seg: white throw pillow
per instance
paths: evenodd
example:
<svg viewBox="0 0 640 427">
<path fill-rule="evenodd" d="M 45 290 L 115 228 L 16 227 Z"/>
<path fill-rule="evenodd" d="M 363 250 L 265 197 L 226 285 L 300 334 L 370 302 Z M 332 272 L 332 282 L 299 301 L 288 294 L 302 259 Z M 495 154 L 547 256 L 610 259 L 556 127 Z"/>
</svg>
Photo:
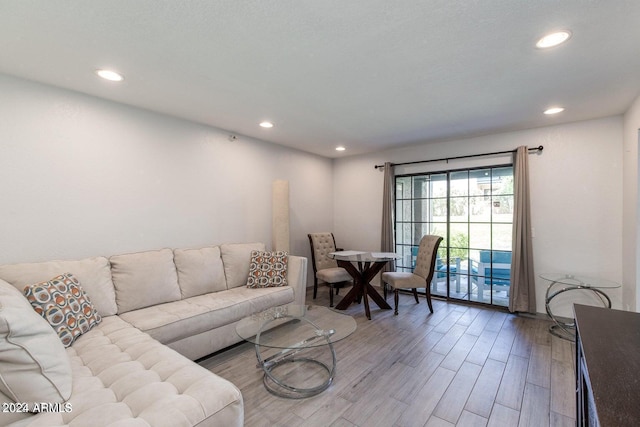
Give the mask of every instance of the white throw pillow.
<svg viewBox="0 0 640 427">
<path fill-rule="evenodd" d="M 70 362 L 62 343 L 47 321 L 35 312 L 24 296 L 11 285 L 0 279 L 0 391 L 16 402 L 30 403 L 39 402 L 62 403 L 69 399 L 72 389 L 72 375 Z"/>
</svg>

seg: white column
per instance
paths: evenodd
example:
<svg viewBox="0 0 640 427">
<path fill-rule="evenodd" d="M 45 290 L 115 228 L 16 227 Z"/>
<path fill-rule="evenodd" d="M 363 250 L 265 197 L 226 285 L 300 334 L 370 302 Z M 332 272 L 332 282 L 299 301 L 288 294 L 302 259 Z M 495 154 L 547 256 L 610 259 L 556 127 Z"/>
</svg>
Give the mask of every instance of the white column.
<svg viewBox="0 0 640 427">
<path fill-rule="evenodd" d="M 275 180 L 272 184 L 272 250 L 277 251 L 290 251 L 289 198 L 289 185 L 288 181 L 282 180 Z"/>
</svg>

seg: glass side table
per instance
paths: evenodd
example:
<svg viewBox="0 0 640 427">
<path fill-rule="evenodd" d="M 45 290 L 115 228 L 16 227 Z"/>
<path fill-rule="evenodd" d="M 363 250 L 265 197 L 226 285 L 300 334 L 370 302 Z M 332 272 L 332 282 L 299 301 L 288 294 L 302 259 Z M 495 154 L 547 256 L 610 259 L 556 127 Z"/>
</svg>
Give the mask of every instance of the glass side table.
<svg viewBox="0 0 640 427">
<path fill-rule="evenodd" d="M 280 397 L 291 398 L 306 398 L 320 393 L 329 387 L 333 381 L 336 369 L 336 355 L 333 344 L 351 335 L 356 329 L 356 322 L 352 317 L 321 306 L 291 304 L 272 308 L 252 315 L 241 320 L 236 326 L 236 332 L 243 339 L 255 345 L 258 368 L 262 368 L 264 386 L 269 392 Z"/>
<path fill-rule="evenodd" d="M 545 308 L 548 315 L 554 323 L 549 329 L 550 333 L 566 340 L 575 341 L 575 320 L 567 321 L 560 319 L 552 310 L 551 304 L 554 298 L 569 291 L 587 291 L 592 293 L 597 296 L 599 300 L 605 308 L 611 308 L 611 301 L 609 297 L 603 290 L 618 288 L 621 286 L 619 283 L 604 279 L 592 277 L 560 273 L 545 273 L 538 276 L 544 280 L 550 282 L 545 295 Z"/>
</svg>

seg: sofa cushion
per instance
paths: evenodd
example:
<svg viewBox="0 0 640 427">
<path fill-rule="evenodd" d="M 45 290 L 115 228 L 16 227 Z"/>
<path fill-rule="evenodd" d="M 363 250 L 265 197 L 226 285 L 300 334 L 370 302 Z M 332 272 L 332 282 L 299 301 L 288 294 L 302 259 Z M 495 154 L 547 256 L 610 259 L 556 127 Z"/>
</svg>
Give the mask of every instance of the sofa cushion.
<svg viewBox="0 0 640 427">
<path fill-rule="evenodd" d="M 158 250 L 120 255 L 110 257 L 112 278 L 115 287 L 118 310 L 118 314 L 125 313 L 129 311 L 167 302 L 179 300 L 181 296 L 175 265 L 173 261 L 173 251 L 169 249 Z"/>
<path fill-rule="evenodd" d="M 66 350 L 73 372 L 73 392 L 68 402 L 71 406 L 71 411 L 40 413 L 30 418 L 28 426 L 177 426 L 241 426 L 243 418 L 242 394 L 232 383 L 214 374 L 161 344 L 116 316 L 110 316 L 78 340 Z"/>
<path fill-rule="evenodd" d="M 269 252 L 267 251 L 257 251 L 253 250 L 251 254 L 250 266 L 248 276 L 247 287 L 252 288 L 278 287 L 287 285 L 287 276 L 288 254 L 286 251 Z"/>
<path fill-rule="evenodd" d="M 246 286 L 249 272 L 249 267 L 252 250 L 264 251 L 266 246 L 262 243 L 243 243 L 241 244 L 224 244 L 220 246 L 221 254 L 224 265 L 225 276 L 228 290 L 240 286 Z"/>
<path fill-rule="evenodd" d="M 0 280 L 0 391 L 14 401 L 28 403 L 39 402 L 62 403 L 70 397 L 72 390 L 72 373 L 70 364 L 61 341 L 47 322 L 32 309 L 30 304 L 19 291 L 5 281 Z"/>
<path fill-rule="evenodd" d="M 0 265 L 0 278 L 8 282 L 22 292 L 25 286 L 44 281 L 66 272 L 72 272 L 79 281 L 100 315 L 105 316 L 117 314 L 116 298 L 108 259 L 104 257 L 95 257 L 80 260 L 64 261 L 53 261 L 38 263 L 27 263 L 4 265 Z"/>
<path fill-rule="evenodd" d="M 250 315 L 274 306 L 287 304 L 294 301 L 294 293 L 292 287 L 285 287 L 250 289 L 246 287 L 240 287 L 221 292 L 206 294 L 175 302 L 153 306 L 123 314 L 121 318 L 165 344 L 230 324 Z"/>
<path fill-rule="evenodd" d="M 65 347 L 70 346 L 74 340 L 100 322 L 101 318 L 76 278 L 70 272 L 47 281 L 28 286 L 24 290 L 24 294 L 36 313 L 45 318 L 57 334 Z"/>
<path fill-rule="evenodd" d="M 199 249 L 178 249 L 174 250 L 174 260 L 176 267 L 181 294 L 183 299 L 211 292 L 226 290 L 226 281 L 219 247 L 206 247 Z"/>
</svg>

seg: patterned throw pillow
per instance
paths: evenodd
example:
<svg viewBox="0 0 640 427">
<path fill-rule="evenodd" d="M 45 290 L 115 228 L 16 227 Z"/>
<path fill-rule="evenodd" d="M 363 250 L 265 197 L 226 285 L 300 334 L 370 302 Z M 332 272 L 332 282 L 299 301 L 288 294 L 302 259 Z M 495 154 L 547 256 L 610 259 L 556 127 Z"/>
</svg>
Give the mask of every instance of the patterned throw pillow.
<svg viewBox="0 0 640 427">
<path fill-rule="evenodd" d="M 252 288 L 278 287 L 287 286 L 287 276 L 288 254 L 286 251 L 281 251 L 273 252 L 252 250 L 247 287 Z"/>
<path fill-rule="evenodd" d="M 48 281 L 26 286 L 24 290 L 24 294 L 36 312 L 46 319 L 57 333 L 65 347 L 70 346 L 77 337 L 87 332 L 101 321 L 101 316 L 99 315 L 78 281 L 71 273 L 66 273 Z"/>
</svg>

